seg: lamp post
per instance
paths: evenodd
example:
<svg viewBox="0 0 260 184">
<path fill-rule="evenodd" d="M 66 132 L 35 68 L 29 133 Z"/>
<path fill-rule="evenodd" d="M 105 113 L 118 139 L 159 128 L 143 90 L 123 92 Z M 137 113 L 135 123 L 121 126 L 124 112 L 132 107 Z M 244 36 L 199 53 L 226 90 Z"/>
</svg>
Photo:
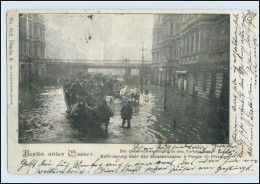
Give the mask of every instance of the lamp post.
<svg viewBox="0 0 260 184">
<path fill-rule="evenodd" d="M 166 105 L 167 106 L 166 102 L 167 98 L 167 65 L 165 68 L 165 91 L 164 104 L 164 109 L 165 111 L 167 109 Z M 168 59 L 166 59 L 165 62 L 166 64 L 168 61 Z"/>
<path fill-rule="evenodd" d="M 167 67 L 164 69 L 166 70 L 165 75 L 165 92 L 164 105 L 164 110 L 166 110 L 166 106 L 167 94 Z"/>
<path fill-rule="evenodd" d="M 143 95 L 143 81 L 144 83 L 143 78 L 143 69 L 144 55 L 144 46 L 142 41 L 142 65 L 141 69 L 142 67 L 141 72 L 141 92 Z"/>
</svg>

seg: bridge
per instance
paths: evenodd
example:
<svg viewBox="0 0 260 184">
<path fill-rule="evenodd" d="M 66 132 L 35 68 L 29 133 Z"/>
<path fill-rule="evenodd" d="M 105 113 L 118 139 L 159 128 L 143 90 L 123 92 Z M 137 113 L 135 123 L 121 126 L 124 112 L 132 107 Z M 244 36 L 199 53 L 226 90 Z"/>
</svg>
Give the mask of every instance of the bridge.
<svg viewBox="0 0 260 184">
<path fill-rule="evenodd" d="M 53 78 L 67 77 L 81 73 L 82 74 L 87 74 L 89 69 L 116 69 L 125 70 L 125 77 L 131 76 L 131 70 L 140 70 L 142 76 L 149 76 L 150 70 L 152 67 L 152 61 L 143 60 L 145 61 L 139 60 L 98 60 L 76 59 L 46 59 L 32 58 L 27 60 L 27 62 L 21 62 L 20 65 L 21 72 L 20 73 L 20 77 L 21 81 L 28 81 L 28 73 L 34 73 L 35 76 L 47 76 Z"/>
<path fill-rule="evenodd" d="M 131 76 L 131 70 L 137 70 L 141 71 L 140 76 L 149 78 L 153 74 L 151 69 L 155 68 L 159 68 L 161 71 L 166 68 L 181 71 L 190 71 L 219 70 L 227 69 L 230 67 L 222 64 L 214 63 L 198 63 L 187 65 L 188 64 L 169 63 L 165 62 L 161 63 L 153 63 L 148 60 L 97 60 L 83 59 L 46 59 L 33 58 L 19 63 L 20 69 L 20 81 L 28 81 L 29 73 L 34 73 L 33 76 L 45 76 L 53 78 L 58 78 L 63 76 L 67 77 L 81 73 L 82 74 L 86 74 L 89 72 L 88 69 L 116 69 L 125 70 L 125 77 Z"/>
<path fill-rule="evenodd" d="M 73 67 L 90 68 L 109 69 L 134 69 L 147 68 L 151 68 L 152 66 L 152 61 L 147 60 L 141 61 L 143 60 L 130 60 L 126 61 L 122 60 L 97 60 L 69 59 L 36 59 L 32 61 L 36 63 L 50 65 L 54 67 L 59 67 L 59 65 L 65 67 Z"/>
</svg>

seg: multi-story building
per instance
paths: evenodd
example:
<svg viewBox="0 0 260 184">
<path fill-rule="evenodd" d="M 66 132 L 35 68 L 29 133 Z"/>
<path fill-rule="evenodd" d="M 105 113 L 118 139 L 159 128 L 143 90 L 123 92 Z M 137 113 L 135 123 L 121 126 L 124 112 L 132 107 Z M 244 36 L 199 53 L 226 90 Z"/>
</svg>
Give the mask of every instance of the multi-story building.
<svg viewBox="0 0 260 184">
<path fill-rule="evenodd" d="M 174 87 L 187 94 L 193 95 L 195 90 L 198 92 L 198 96 L 204 99 L 214 100 L 216 101 L 223 98 L 228 100 L 229 75 L 229 43 L 230 19 L 229 15 L 225 14 L 163 14 L 155 16 L 153 34 L 152 63 L 153 61 L 152 83 L 164 86 L 165 84 Z"/>
<path fill-rule="evenodd" d="M 42 15 L 38 14 L 20 14 L 19 17 L 19 62 L 20 70 L 19 68 L 20 74 L 20 83 L 25 83 L 32 82 L 33 79 L 36 78 L 46 72 L 46 65 L 37 63 L 37 61 L 39 61 L 45 58 L 45 26 L 44 21 Z"/>
</svg>

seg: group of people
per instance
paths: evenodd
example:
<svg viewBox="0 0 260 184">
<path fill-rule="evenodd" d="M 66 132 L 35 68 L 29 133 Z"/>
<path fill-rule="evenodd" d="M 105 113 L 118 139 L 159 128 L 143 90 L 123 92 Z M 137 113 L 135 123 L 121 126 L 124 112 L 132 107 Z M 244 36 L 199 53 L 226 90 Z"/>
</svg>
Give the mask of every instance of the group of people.
<svg viewBox="0 0 260 184">
<path fill-rule="evenodd" d="M 84 98 L 85 100 L 87 96 L 88 98 L 88 93 L 85 93 L 85 91 L 82 86 L 79 82 L 80 81 L 70 81 L 66 80 L 63 86 L 63 91 L 65 96 L 65 100 L 67 108 L 67 111 L 68 113 L 71 112 L 73 105 L 77 103 L 83 99 Z"/>
<path fill-rule="evenodd" d="M 67 108 L 67 112 L 70 118 L 74 120 L 76 122 L 82 124 L 100 124 L 104 123 L 106 126 L 106 133 L 107 131 L 110 118 L 114 115 L 111 109 L 107 104 L 107 101 L 103 98 L 98 99 L 100 95 L 94 95 L 90 92 L 93 92 L 93 89 L 86 87 L 88 86 L 87 81 L 81 81 L 77 79 L 73 80 L 66 80 L 63 86 L 63 90 L 65 98 L 65 100 Z"/>
<path fill-rule="evenodd" d="M 67 112 L 70 118 L 74 119 L 76 123 L 77 122 L 85 124 L 97 123 L 100 124 L 104 123 L 106 127 L 106 132 L 107 134 L 109 122 L 111 117 L 113 117 L 113 113 L 106 100 L 105 97 L 98 99 L 98 95 L 90 93 L 91 89 L 88 90 L 86 82 L 76 79 L 73 80 L 67 80 L 64 82 L 63 89 L 66 104 L 67 108 Z M 132 116 L 133 110 L 129 100 L 122 106 L 121 110 L 122 126 L 124 126 L 127 122 L 127 127 L 130 128 L 130 123 Z"/>
<path fill-rule="evenodd" d="M 138 102 L 139 104 L 140 96 L 140 95 L 138 91 L 133 91 L 131 95 L 131 101 L 136 102 Z"/>
</svg>

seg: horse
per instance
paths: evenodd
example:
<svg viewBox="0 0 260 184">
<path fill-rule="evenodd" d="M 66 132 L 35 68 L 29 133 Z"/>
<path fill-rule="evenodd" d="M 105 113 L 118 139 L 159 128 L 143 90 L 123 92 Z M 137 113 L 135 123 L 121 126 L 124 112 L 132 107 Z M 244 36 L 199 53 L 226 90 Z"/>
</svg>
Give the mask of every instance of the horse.
<svg viewBox="0 0 260 184">
<path fill-rule="evenodd" d="M 138 102 L 139 104 L 140 96 L 140 95 L 138 91 L 133 91 L 131 95 L 131 101 L 136 102 Z"/>
<path fill-rule="evenodd" d="M 139 103 L 140 99 L 140 95 L 139 92 L 136 92 L 134 95 L 134 101 Z"/>
<path fill-rule="evenodd" d="M 131 91 L 126 87 L 124 87 L 124 88 L 120 90 L 120 95 L 123 101 L 128 101 L 131 97 Z"/>
<path fill-rule="evenodd" d="M 97 118 L 98 120 L 98 115 L 95 109 L 93 108 L 92 108 L 85 103 L 80 102 L 75 104 L 74 105 L 69 115 L 69 116 L 73 121 L 74 122 L 79 125 L 90 126 L 94 125 L 98 123 Z"/>
</svg>

